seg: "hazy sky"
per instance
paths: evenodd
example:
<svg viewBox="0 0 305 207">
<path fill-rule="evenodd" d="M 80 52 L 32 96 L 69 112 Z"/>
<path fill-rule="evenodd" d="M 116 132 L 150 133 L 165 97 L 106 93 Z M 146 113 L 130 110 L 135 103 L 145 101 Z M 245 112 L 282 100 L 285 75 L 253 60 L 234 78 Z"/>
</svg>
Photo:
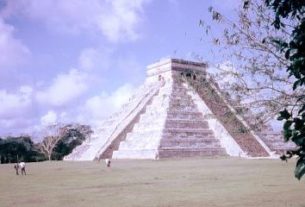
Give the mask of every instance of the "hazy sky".
<svg viewBox="0 0 305 207">
<path fill-rule="evenodd" d="M 199 55 L 209 62 L 215 60 L 210 50 L 213 45 L 206 39 L 201 40 L 203 31 L 199 24 L 199 19 L 212 20 L 208 11 L 208 6 L 213 6 L 230 16 L 238 0 L 99 0 L 0 0 L 0 132 L 0 136 L 11 134 L 28 133 L 52 122 L 76 122 L 92 124 L 118 109 L 121 105 L 144 80 L 146 66 L 164 57 L 175 57 L 189 59 L 194 59 L 194 55 Z"/>
</svg>

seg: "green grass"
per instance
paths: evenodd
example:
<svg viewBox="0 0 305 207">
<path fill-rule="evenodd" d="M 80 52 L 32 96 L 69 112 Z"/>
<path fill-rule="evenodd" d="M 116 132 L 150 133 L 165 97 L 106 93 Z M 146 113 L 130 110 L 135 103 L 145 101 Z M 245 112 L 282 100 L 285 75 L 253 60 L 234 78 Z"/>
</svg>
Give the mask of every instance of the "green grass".
<svg viewBox="0 0 305 207">
<path fill-rule="evenodd" d="M 220 206 L 247 207 L 251 206 L 260 207 L 287 207 L 305 207 L 305 182 L 296 180 L 293 176 L 295 162 L 292 160 L 287 163 L 277 160 L 252 160 L 225 158 L 218 158 L 214 159 L 191 159 L 154 161 L 148 160 L 113 160 L 111 169 L 107 169 L 103 162 L 53 162 L 27 163 L 27 176 L 16 176 L 12 164 L 0 165 L 0 207 L 16 207 L 20 206 L 27 207 L 51 207 L 62 207 L 67 206 L 76 207 L 83 206 L 87 207 L 138 206 L 185 206 L 189 207 L 200 206 Z"/>
</svg>

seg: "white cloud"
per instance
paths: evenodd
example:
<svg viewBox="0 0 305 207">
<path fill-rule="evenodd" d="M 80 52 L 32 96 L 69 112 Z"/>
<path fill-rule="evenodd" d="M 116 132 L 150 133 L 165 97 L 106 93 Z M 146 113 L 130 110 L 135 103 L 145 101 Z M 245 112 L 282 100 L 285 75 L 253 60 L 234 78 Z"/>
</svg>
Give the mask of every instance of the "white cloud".
<svg viewBox="0 0 305 207">
<path fill-rule="evenodd" d="M 37 92 L 36 97 L 39 103 L 54 106 L 62 106 L 71 102 L 82 95 L 87 91 L 88 87 L 88 78 L 87 80 L 88 75 L 85 73 L 79 70 L 75 69 L 71 69 L 68 73 L 64 74 L 59 74 L 53 81 L 51 85 L 44 90 L 41 90 Z"/>
<path fill-rule="evenodd" d="M 134 40 L 138 39 L 139 35 L 136 31 L 136 27 L 141 20 L 140 13 L 141 15 L 143 3 L 148 2 L 144 0 L 136 0 L 132 1 L 128 0 L 115 0 L 113 1 L 107 1 L 111 5 L 109 10 L 99 16 L 98 24 L 103 33 L 110 41 L 115 42 L 123 38 L 122 34 L 126 35 L 129 39 Z"/>
<path fill-rule="evenodd" d="M 45 115 L 41 117 L 40 122 L 41 120 L 41 125 L 46 126 L 53 124 L 57 122 L 57 116 L 56 112 L 55 112 L 51 110 L 52 111 L 48 111 Z"/>
<path fill-rule="evenodd" d="M 83 109 L 81 110 L 83 111 L 80 115 L 79 119 L 84 120 L 90 121 L 91 124 L 95 124 L 96 122 L 100 121 L 115 112 L 121 108 L 123 104 L 128 102 L 129 99 L 135 91 L 135 87 L 129 84 L 125 84 L 117 89 L 117 90 L 110 94 L 108 94 L 104 92 L 98 96 L 94 96 L 90 98 L 86 101 Z"/>
<path fill-rule="evenodd" d="M 6 90 L 0 90 L 0 132 L 0 136 L 4 134 L 7 135 L 11 135 L 22 134 L 26 132 L 25 130 L 29 125 L 33 124 L 33 120 L 31 116 L 31 110 L 33 103 L 33 89 L 29 86 L 21 86 L 17 91 L 13 92 L 9 92 Z"/>
<path fill-rule="evenodd" d="M 0 66 L 0 70 L 6 67 L 19 65 L 20 64 L 26 61 L 26 58 L 30 55 L 30 51 L 29 50 L 20 40 L 15 38 L 13 35 L 15 29 L 12 25 L 6 24 L 0 17 Z"/>
<path fill-rule="evenodd" d="M 0 90 L 0 115 L 1 119 L 10 118 L 16 116 L 18 117 L 25 116 L 26 111 L 28 110 L 31 105 L 32 101 L 32 88 L 29 86 L 23 86 L 15 93 L 10 93 L 5 90 Z"/>
<path fill-rule="evenodd" d="M 33 88 L 32 87 L 27 85 L 22 85 L 24 86 L 21 86 L 19 90 L 20 90 L 21 94 L 25 95 L 26 96 L 30 96 L 32 94 L 33 90 Z"/>
<path fill-rule="evenodd" d="M 90 48 L 86 48 L 82 50 L 78 60 L 79 62 L 79 66 L 81 69 L 90 71 L 96 69 L 103 71 L 107 70 L 110 66 L 110 56 L 112 52 L 111 49 L 102 49 Z"/>
<path fill-rule="evenodd" d="M 114 51 L 108 47 L 103 49 L 97 42 L 98 47 L 94 48 L 87 47 L 81 52 L 74 69 L 68 70 L 48 79 L 40 79 L 38 74 L 32 81 L 25 80 L 32 77 L 32 73 L 18 74 L 18 84 L 24 80 L 33 84 L 33 88 L 29 86 L 22 86 L 15 92 L 6 89 L 0 90 L 0 124 L 8 130 L 17 131 L 28 130 L 53 121 L 78 121 L 76 117 L 87 122 L 102 119 L 119 109 L 122 104 L 127 101 L 134 90 L 133 86 L 129 84 L 124 85 L 114 92 L 105 92 L 93 97 L 94 92 L 99 91 L 102 86 L 101 80 L 112 80 L 108 75 L 115 76 L 120 73 L 124 80 L 134 83 L 133 79 L 138 79 L 140 65 L 133 61 L 126 61 L 118 56 L 113 57 Z M 80 0 L 63 1 L 59 0 L 23 0 L 13 1 L 5 0 L 5 8 L 0 8 L 0 66 L 14 66 L 24 62 L 31 53 L 21 40 L 15 37 L 15 27 L 6 23 L 17 20 L 15 25 L 17 29 L 19 18 L 26 18 L 25 23 L 41 24 L 46 26 L 50 31 L 62 34 L 79 34 L 90 33 L 94 35 L 103 36 L 113 43 L 121 41 L 132 41 L 137 39 L 141 36 L 139 27 L 143 18 L 143 5 L 150 0 L 136 0 L 132 1 L 126 0 L 91 0 L 90 3 Z M 45 67 L 46 74 L 51 68 Z M 91 96 L 87 93 L 89 88 L 94 90 L 90 90 Z M 27 38 L 21 33 L 20 37 Z M 39 67 L 34 67 L 32 72 Z M 88 96 L 92 97 L 84 101 Z M 108 69 L 112 69 L 111 73 Z"/>
<path fill-rule="evenodd" d="M 1 13 L 3 17 L 8 18 L 12 15 L 19 13 L 33 20 L 42 22 L 51 30 L 63 33 L 78 33 L 92 31 L 103 34 L 110 41 L 114 42 L 130 40 L 136 40 L 139 36 L 137 30 L 143 14 L 142 9 L 143 5 L 149 0 L 102 0 L 91 0 L 90 3 L 82 0 L 65 1 L 59 0 L 26 0 L 10 1 L 6 0 L 7 6 Z"/>
</svg>

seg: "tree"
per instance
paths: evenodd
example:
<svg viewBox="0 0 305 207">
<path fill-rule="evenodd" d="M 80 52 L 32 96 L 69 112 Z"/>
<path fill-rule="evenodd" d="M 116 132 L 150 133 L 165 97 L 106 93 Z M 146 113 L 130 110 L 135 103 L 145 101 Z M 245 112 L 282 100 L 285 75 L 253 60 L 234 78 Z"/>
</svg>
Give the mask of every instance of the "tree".
<svg viewBox="0 0 305 207">
<path fill-rule="evenodd" d="M 296 164 L 295 175 L 300 180 L 305 173 L 305 94 L 304 88 L 305 84 L 305 1 L 285 0 L 266 0 L 266 5 L 274 11 L 275 15 L 273 23 L 274 28 L 278 30 L 282 29 L 286 27 L 285 21 L 290 20 L 294 21 L 295 23 L 291 30 L 289 37 L 285 39 L 276 37 L 272 40 L 278 47 L 280 52 L 285 55 L 285 59 L 287 60 L 288 64 L 286 68 L 289 76 L 294 78 L 294 82 L 292 85 L 293 91 L 302 90 L 302 95 L 297 99 L 292 107 L 287 107 L 280 112 L 279 120 L 285 120 L 284 125 L 283 125 L 285 141 L 293 142 L 299 147 L 295 150 L 291 150 L 281 157 L 284 161 L 294 156 L 299 157 Z"/>
<path fill-rule="evenodd" d="M 45 136 L 43 140 L 40 145 L 40 149 L 48 158 L 48 160 L 51 160 L 53 151 L 57 144 L 62 138 L 64 134 L 65 134 L 67 129 L 66 128 L 61 126 L 58 124 L 53 124 L 55 125 L 50 125 L 46 128 L 45 132 Z"/>
<path fill-rule="evenodd" d="M 0 151 L 1 163 L 10 163 L 14 162 L 23 161 L 29 162 L 45 160 L 45 158 L 39 151 L 37 147 L 29 136 L 20 136 L 18 137 L 8 137 L 4 139 L 0 139 Z"/>
<path fill-rule="evenodd" d="M 92 132 L 91 127 L 87 125 L 75 124 L 65 124 L 67 125 L 59 124 L 55 124 L 47 127 L 44 133 L 45 137 L 39 145 L 42 152 L 47 156 L 49 160 L 55 159 L 56 160 L 62 160 L 64 156 L 70 154 L 74 148 L 82 143 L 85 139 L 89 138 Z"/>
<path fill-rule="evenodd" d="M 62 160 L 64 156 L 65 156 L 71 153 L 74 148 L 79 145 L 91 135 L 93 131 L 92 131 L 90 126 L 86 125 L 74 124 L 71 124 L 64 126 L 66 128 L 65 133 L 63 136 L 56 145 L 55 149 L 53 151 L 53 158 L 57 160 Z"/>
<path fill-rule="evenodd" d="M 290 64 L 284 54 L 277 50 L 278 46 L 273 40 L 273 37 L 278 37 L 286 40 L 289 36 L 291 28 L 295 23 L 294 21 L 286 21 L 282 23 L 288 26 L 279 30 L 271 26 L 273 18 L 273 13 L 260 1 L 254 1 L 244 0 L 238 11 L 238 16 L 236 20 L 231 20 L 223 15 L 213 8 L 209 8 L 213 20 L 219 23 L 216 28 L 210 26 L 200 19 L 200 24 L 205 30 L 208 36 L 211 37 L 216 46 L 214 52 L 223 56 L 217 56 L 218 61 L 226 60 L 230 60 L 229 64 L 224 67 L 224 64 L 216 66 L 218 70 L 213 77 L 216 81 L 222 83 L 220 86 L 225 93 L 230 94 L 235 106 L 239 112 L 246 116 L 248 122 L 259 130 L 269 121 L 273 119 L 282 108 L 294 106 L 295 101 L 302 96 L 302 90 L 291 90 L 292 79 L 287 79 L 285 69 Z M 221 34 L 215 30 L 223 26 Z"/>
</svg>

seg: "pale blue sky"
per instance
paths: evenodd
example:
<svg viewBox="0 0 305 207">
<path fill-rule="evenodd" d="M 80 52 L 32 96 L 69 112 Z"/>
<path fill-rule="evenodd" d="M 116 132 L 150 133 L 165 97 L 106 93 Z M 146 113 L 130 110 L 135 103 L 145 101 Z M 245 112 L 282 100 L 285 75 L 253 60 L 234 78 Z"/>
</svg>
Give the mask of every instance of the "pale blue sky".
<svg viewBox="0 0 305 207">
<path fill-rule="evenodd" d="M 208 62 L 222 61 L 213 56 L 210 52 L 212 45 L 209 39 L 201 39 L 203 31 L 199 24 L 199 18 L 209 22 L 211 18 L 207 8 L 213 6 L 228 16 L 234 15 L 234 9 L 239 1 L 235 0 L 115 0 L 69 0 L 0 0 L 0 53 L 4 55 L 0 59 L 0 136 L 9 134 L 30 133 L 49 123 L 56 122 L 78 122 L 92 124 L 118 109 L 121 105 L 145 79 L 145 70 L 146 66 L 164 57 L 175 57 L 189 59 L 193 59 L 195 53 L 201 56 Z"/>
</svg>

